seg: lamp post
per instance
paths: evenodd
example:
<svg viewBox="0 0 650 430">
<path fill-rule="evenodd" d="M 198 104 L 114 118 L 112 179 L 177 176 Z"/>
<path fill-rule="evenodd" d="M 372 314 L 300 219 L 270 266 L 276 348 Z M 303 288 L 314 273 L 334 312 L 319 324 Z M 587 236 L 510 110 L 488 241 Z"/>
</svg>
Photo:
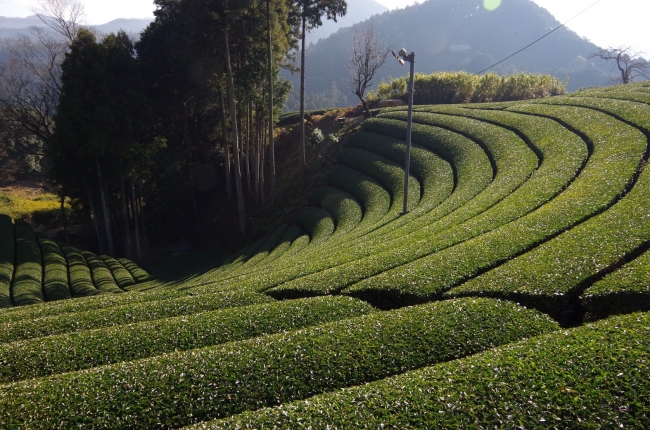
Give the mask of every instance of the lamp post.
<svg viewBox="0 0 650 430">
<path fill-rule="evenodd" d="M 403 207 L 402 216 L 407 213 L 409 185 L 410 159 L 411 147 L 412 121 L 414 86 L 414 71 L 415 53 L 411 52 L 408 56 L 406 50 L 402 49 L 397 55 L 393 54 L 400 64 L 404 65 L 405 61 L 410 63 L 410 73 L 408 90 L 408 114 L 407 137 L 406 139 L 407 145 L 404 170 L 405 170 Z"/>
</svg>

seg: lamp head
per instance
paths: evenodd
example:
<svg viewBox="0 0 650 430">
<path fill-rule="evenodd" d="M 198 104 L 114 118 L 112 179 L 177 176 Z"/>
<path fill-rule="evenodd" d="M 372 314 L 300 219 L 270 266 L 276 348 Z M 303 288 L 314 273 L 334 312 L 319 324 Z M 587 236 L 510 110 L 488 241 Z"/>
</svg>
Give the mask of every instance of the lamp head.
<svg viewBox="0 0 650 430">
<path fill-rule="evenodd" d="M 403 48 L 399 51 L 398 55 L 401 57 L 403 57 L 407 56 L 407 51 Z"/>
</svg>

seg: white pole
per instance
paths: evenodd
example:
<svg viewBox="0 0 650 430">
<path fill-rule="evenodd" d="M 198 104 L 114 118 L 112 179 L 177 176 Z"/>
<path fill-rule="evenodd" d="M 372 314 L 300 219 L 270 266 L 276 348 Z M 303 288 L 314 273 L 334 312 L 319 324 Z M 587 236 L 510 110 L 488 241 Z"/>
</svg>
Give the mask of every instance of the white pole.
<svg viewBox="0 0 650 430">
<path fill-rule="evenodd" d="M 414 87 L 414 68 L 415 54 L 413 51 L 408 57 L 404 57 L 405 60 L 410 62 L 410 81 L 408 91 L 409 95 L 408 114 L 407 137 L 406 141 L 407 145 L 405 163 L 404 195 L 403 200 L 403 210 L 402 214 L 405 215 L 407 212 L 409 185 L 409 181 L 411 144 L 412 124 L 413 103 Z"/>
</svg>

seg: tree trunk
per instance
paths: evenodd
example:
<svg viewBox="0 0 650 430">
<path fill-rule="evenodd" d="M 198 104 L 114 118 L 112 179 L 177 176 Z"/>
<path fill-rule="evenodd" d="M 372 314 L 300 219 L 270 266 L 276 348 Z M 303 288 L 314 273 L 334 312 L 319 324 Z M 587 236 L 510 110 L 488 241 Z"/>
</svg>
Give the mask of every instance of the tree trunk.
<svg viewBox="0 0 650 430">
<path fill-rule="evenodd" d="M 97 238 L 99 250 L 99 254 L 105 254 L 105 250 L 101 236 L 98 221 L 97 213 L 96 213 L 92 198 L 88 185 L 84 181 L 84 187 L 90 208 L 91 214 L 93 221 L 95 231 Z"/>
<path fill-rule="evenodd" d="M 138 220 L 138 207 L 136 199 L 134 182 L 131 180 L 131 196 L 133 212 L 134 222 L 134 229 L 136 250 L 136 254 L 138 259 L 142 259 L 141 253 L 140 238 Z"/>
<path fill-rule="evenodd" d="M 232 133 L 233 139 L 233 150 L 235 166 L 235 181 L 237 196 L 240 228 L 242 235 L 244 234 L 246 225 L 245 212 L 241 179 L 241 168 L 237 138 L 237 122 L 235 106 L 234 91 L 234 84 L 231 65 L 227 31 L 224 27 L 224 37 L 226 64 L 228 79 L 228 95 L 231 118 Z"/>
<path fill-rule="evenodd" d="M 224 99 L 222 91 L 219 91 L 220 97 L 222 116 L 222 145 L 225 151 L 225 164 L 226 186 L 228 201 L 231 201 L 232 195 L 232 181 L 231 176 L 230 155 L 230 151 L 229 146 L 227 143 L 227 123 L 225 107 Z"/>
<path fill-rule="evenodd" d="M 364 98 L 359 92 L 355 92 L 354 94 L 359 98 L 361 102 L 365 112 L 365 118 L 369 118 L 371 117 L 371 113 L 369 108 Z"/>
<path fill-rule="evenodd" d="M 268 118 L 268 135 L 270 163 L 270 169 L 271 191 L 272 195 L 275 191 L 276 183 L 274 144 L 274 137 L 273 133 L 274 125 L 273 116 L 274 112 L 274 108 L 273 93 L 274 95 L 273 80 L 271 38 L 271 25 L 270 0 L 267 0 L 267 41 L 268 73 L 268 107 L 269 111 Z"/>
<path fill-rule="evenodd" d="M 121 184 L 121 198 L 123 205 L 122 209 L 123 213 L 124 230 L 126 245 L 126 254 L 130 256 L 132 252 L 133 241 L 132 241 L 130 228 L 129 221 L 129 213 L 127 205 L 127 199 L 124 182 L 122 171 L 122 167 L 120 164 L 120 172 L 121 176 L 120 180 Z"/>
<path fill-rule="evenodd" d="M 114 249 L 111 229 L 110 222 L 110 214 L 104 188 L 101 171 L 100 165 L 98 159 L 96 159 L 96 166 L 98 178 L 98 182 L 103 213 L 104 223 L 106 235 L 108 250 L 109 255 L 114 256 Z"/>
<path fill-rule="evenodd" d="M 302 23 L 301 46 L 301 53 L 300 98 L 300 140 L 301 162 L 303 166 L 306 166 L 305 136 L 305 125 L 304 121 L 305 113 L 305 48 L 306 26 L 306 8 L 304 4 L 302 7 Z"/>
</svg>

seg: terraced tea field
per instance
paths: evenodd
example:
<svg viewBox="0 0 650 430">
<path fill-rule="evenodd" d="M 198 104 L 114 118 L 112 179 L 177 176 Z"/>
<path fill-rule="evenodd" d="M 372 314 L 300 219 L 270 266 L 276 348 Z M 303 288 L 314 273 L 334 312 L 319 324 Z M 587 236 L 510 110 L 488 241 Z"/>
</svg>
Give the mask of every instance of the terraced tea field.
<svg viewBox="0 0 650 430">
<path fill-rule="evenodd" d="M 206 255 L 192 255 L 139 268 L 134 262 L 98 256 L 34 235 L 28 225 L 0 216 L 0 335 L 0 428 L 315 428 L 650 428 L 650 173 L 647 168 L 650 139 L 650 83 L 583 91 L 560 97 L 522 102 L 415 107 L 408 215 L 402 215 L 406 114 L 403 108 L 385 109 L 352 135 L 337 164 L 292 225 L 285 225 L 223 262 Z"/>
</svg>

